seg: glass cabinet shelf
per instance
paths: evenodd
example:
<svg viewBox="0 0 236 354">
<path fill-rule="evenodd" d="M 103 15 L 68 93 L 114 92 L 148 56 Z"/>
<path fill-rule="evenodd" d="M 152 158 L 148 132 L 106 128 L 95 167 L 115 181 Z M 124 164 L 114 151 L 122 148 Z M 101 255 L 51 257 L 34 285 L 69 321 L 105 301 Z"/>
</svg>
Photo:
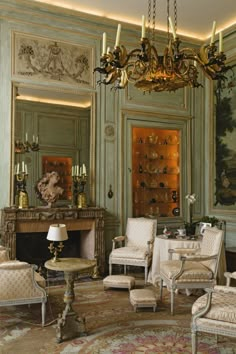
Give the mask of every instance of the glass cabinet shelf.
<svg viewBox="0 0 236 354">
<path fill-rule="evenodd" d="M 144 127 L 132 127 L 132 186 L 133 198 L 132 202 L 133 216 L 138 217 L 142 216 L 157 217 L 172 217 L 179 216 L 180 211 L 179 206 L 180 172 L 180 132 L 175 130 Z"/>
</svg>

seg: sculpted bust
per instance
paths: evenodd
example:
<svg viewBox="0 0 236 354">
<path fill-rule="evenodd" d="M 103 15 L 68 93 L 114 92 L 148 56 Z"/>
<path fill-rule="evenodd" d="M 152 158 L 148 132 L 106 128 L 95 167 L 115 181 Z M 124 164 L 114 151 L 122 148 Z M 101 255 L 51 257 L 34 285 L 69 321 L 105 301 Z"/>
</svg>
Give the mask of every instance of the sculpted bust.
<svg viewBox="0 0 236 354">
<path fill-rule="evenodd" d="M 57 185 L 60 179 L 60 178 L 59 174 L 57 172 L 53 171 L 54 172 L 49 172 L 45 174 L 42 178 L 38 180 L 35 186 L 35 190 L 38 198 L 44 202 L 46 202 L 48 207 L 50 208 L 54 202 L 55 203 L 59 198 L 61 194 L 62 196 L 64 189 Z"/>
</svg>

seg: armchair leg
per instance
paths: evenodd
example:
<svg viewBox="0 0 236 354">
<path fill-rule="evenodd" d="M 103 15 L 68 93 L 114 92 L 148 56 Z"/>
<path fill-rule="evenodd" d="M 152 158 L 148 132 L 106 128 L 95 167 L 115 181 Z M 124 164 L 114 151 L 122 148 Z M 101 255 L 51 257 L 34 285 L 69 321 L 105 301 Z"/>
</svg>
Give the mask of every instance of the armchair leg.
<svg viewBox="0 0 236 354">
<path fill-rule="evenodd" d="M 171 315 L 174 315 L 174 295 L 175 291 L 172 287 L 171 289 Z"/>
<path fill-rule="evenodd" d="M 145 286 L 147 284 L 148 272 L 148 268 L 146 265 L 145 270 Z"/>
<path fill-rule="evenodd" d="M 160 299 L 162 302 L 163 288 L 163 281 L 161 278 L 160 283 Z"/>
<path fill-rule="evenodd" d="M 196 332 L 192 330 L 192 354 L 197 354 L 197 334 Z"/>
<path fill-rule="evenodd" d="M 109 267 L 109 275 L 112 275 L 112 264 L 110 262 Z"/>
<path fill-rule="evenodd" d="M 42 316 L 42 326 L 43 328 L 45 324 L 46 314 L 46 306 L 45 302 L 42 302 L 42 308 L 41 306 Z"/>
</svg>

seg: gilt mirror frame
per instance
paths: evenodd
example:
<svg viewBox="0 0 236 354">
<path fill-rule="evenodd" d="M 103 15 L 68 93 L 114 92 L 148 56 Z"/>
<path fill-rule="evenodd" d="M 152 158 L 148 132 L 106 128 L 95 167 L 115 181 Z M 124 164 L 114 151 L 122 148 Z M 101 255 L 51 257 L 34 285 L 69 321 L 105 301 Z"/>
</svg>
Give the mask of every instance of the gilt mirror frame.
<svg viewBox="0 0 236 354">
<path fill-rule="evenodd" d="M 88 204 L 93 206 L 96 204 L 95 177 L 96 173 L 95 168 L 95 157 L 96 133 L 95 121 L 96 123 L 95 114 L 96 110 L 95 103 L 95 97 L 96 93 L 92 91 L 83 90 L 75 89 L 66 89 L 58 87 L 52 86 L 38 85 L 21 82 L 17 81 L 12 81 L 12 103 L 11 126 L 11 176 L 10 197 L 10 201 L 11 205 L 14 205 L 14 200 L 15 196 L 14 189 L 14 181 L 15 155 L 15 133 L 16 105 L 16 97 L 19 87 L 24 88 L 36 90 L 40 90 L 45 91 L 49 96 L 51 92 L 55 93 L 56 91 L 62 100 L 63 95 L 67 96 L 75 96 L 78 100 L 80 96 L 84 96 L 86 95 L 91 102 L 90 111 L 90 135 L 89 158 L 89 173 L 88 177 L 89 189 L 89 197 Z"/>
<path fill-rule="evenodd" d="M 212 92 L 212 96 L 210 99 L 211 109 L 210 116 L 211 118 L 209 126 L 209 156 L 210 160 L 209 183 L 210 196 L 209 197 L 209 213 L 213 215 L 219 215 L 227 217 L 236 213 L 236 165 L 235 161 L 236 151 L 236 57 L 232 57 L 227 63 L 227 65 L 232 66 L 232 70 L 228 70 L 226 74 L 227 80 L 223 81 L 221 90 L 217 89 L 217 82 L 211 83 L 210 91 Z"/>
</svg>

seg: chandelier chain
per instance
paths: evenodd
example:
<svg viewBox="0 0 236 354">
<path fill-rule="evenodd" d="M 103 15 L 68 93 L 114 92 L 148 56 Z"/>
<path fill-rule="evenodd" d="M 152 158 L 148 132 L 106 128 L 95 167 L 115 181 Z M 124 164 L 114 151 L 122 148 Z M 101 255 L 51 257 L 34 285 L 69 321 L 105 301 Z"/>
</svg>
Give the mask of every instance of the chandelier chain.
<svg viewBox="0 0 236 354">
<path fill-rule="evenodd" d="M 170 36 L 170 30 L 169 21 L 170 11 L 170 7 L 169 0 L 167 0 L 167 20 L 166 18 L 167 22 L 167 45 L 169 44 Z"/>
<path fill-rule="evenodd" d="M 148 38 L 150 38 L 150 34 L 151 22 L 151 0 L 148 0 Z"/>
<path fill-rule="evenodd" d="M 177 31 L 177 0 L 174 0 L 174 15 L 175 27 L 176 33 Z"/>
<path fill-rule="evenodd" d="M 153 10 L 152 17 L 153 21 L 152 36 L 152 41 L 154 44 L 155 40 L 155 33 L 156 17 L 156 0 L 153 0 Z"/>
</svg>

